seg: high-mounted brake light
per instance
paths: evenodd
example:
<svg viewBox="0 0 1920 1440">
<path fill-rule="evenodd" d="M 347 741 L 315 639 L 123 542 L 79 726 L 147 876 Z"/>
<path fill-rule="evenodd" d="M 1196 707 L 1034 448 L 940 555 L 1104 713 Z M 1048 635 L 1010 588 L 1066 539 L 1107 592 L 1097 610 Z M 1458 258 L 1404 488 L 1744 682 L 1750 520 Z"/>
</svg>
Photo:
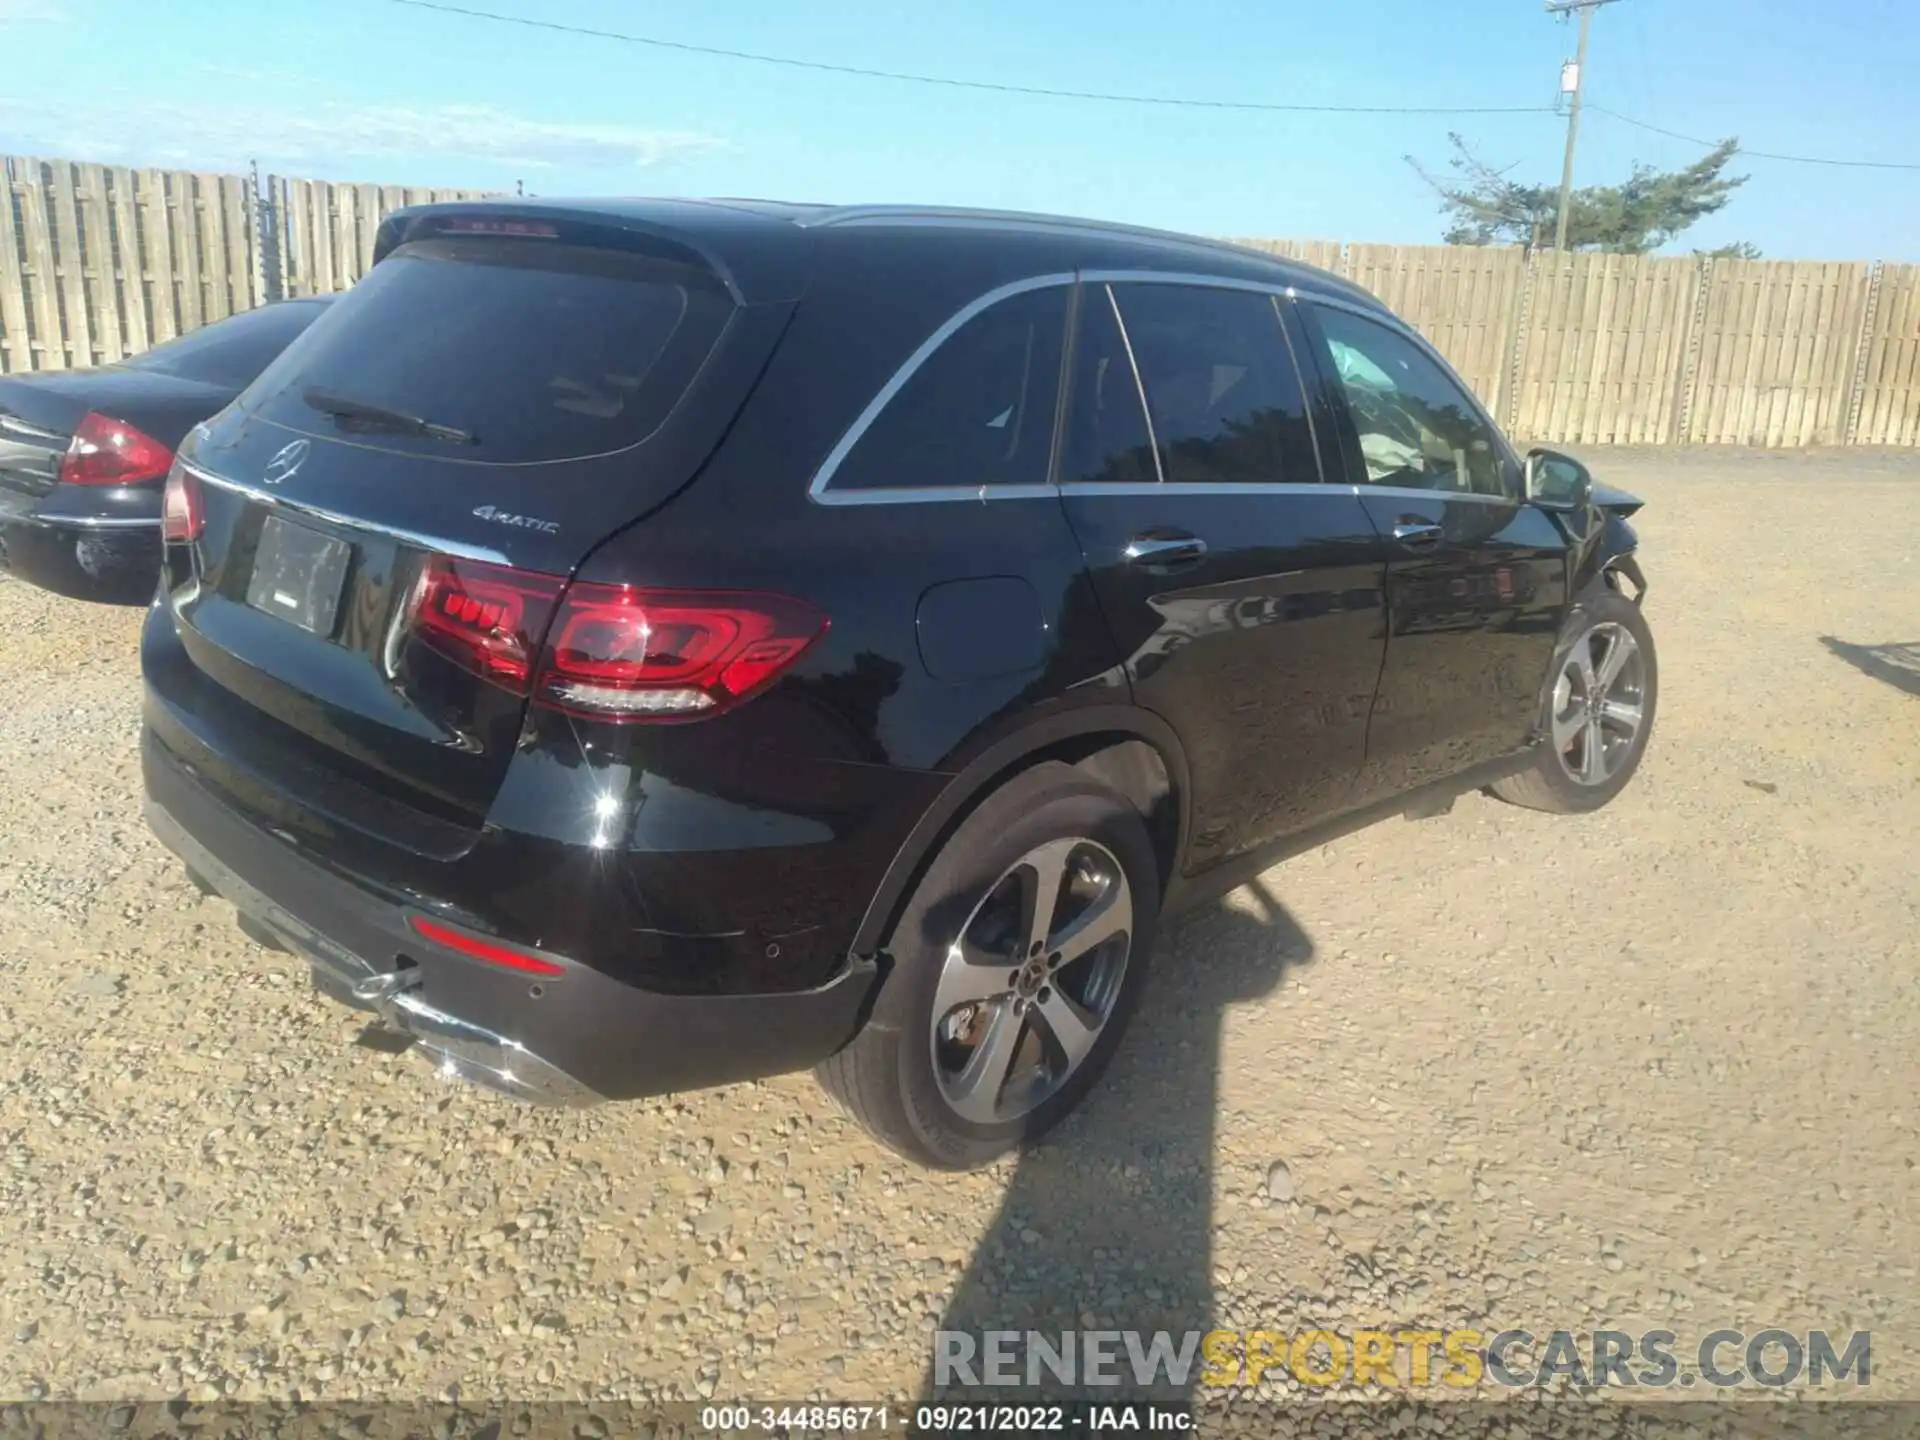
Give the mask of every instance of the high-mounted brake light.
<svg viewBox="0 0 1920 1440">
<path fill-rule="evenodd" d="M 538 238 L 557 238 L 558 230 L 547 222 L 480 217 L 454 216 L 440 221 L 438 229 L 442 233 L 499 235 Z"/>
<path fill-rule="evenodd" d="M 423 938 L 467 956 L 503 968 L 531 975 L 557 977 L 567 974 L 564 967 L 547 960 L 481 937 L 464 933 L 419 916 L 411 916 L 408 923 L 413 930 Z"/>
<path fill-rule="evenodd" d="M 203 532 L 205 522 L 204 507 L 199 483 L 189 471 L 176 462 L 168 472 L 162 499 L 162 538 L 166 543 L 187 544 L 197 541 Z"/>
<path fill-rule="evenodd" d="M 436 555 L 428 561 L 412 597 L 412 632 L 424 643 L 473 674 L 545 706 L 585 718 L 614 721 L 690 719 L 719 713 L 767 686 L 827 630 L 829 618 L 803 601 L 755 592 L 661 590 L 580 582 L 569 585 L 560 577 Z"/>
<path fill-rule="evenodd" d="M 126 422 L 96 411 L 85 414 L 58 465 L 58 477 L 63 483 L 89 485 L 125 485 L 155 480 L 167 475 L 174 457 L 171 448 Z"/>
</svg>

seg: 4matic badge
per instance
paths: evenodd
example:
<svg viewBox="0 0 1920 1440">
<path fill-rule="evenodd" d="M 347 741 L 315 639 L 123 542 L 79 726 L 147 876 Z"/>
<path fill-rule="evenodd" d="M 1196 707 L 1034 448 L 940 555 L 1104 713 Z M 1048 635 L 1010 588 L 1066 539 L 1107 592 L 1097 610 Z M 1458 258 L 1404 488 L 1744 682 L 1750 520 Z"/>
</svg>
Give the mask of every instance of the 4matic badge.
<svg viewBox="0 0 1920 1440">
<path fill-rule="evenodd" d="M 506 512 L 492 505 L 485 505 L 476 508 L 471 512 L 474 516 L 492 523 L 551 534 L 560 534 L 560 526 L 555 522 L 531 516 Z"/>
</svg>

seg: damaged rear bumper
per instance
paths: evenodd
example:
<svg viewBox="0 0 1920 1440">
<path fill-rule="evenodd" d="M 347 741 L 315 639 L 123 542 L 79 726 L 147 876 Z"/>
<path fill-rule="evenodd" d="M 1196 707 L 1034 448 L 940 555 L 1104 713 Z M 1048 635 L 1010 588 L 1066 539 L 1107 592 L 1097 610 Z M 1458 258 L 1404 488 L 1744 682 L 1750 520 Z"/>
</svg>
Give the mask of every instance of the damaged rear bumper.
<svg viewBox="0 0 1920 1440">
<path fill-rule="evenodd" d="M 150 730 L 142 741 L 149 825 L 204 886 L 234 904 L 250 933 L 307 959 L 323 992 L 378 1015 L 441 1072 L 534 1103 L 571 1106 L 703 1088 L 806 1068 L 840 1049 L 856 1032 L 878 971 L 871 960 L 855 960 L 816 990 L 774 994 L 670 995 L 641 990 L 559 956 L 549 957 L 565 974 L 537 979 L 492 967 L 424 941 L 408 924 L 410 914 L 438 919 L 430 905 L 408 906 L 346 878 L 248 819 L 210 790 Z"/>
</svg>

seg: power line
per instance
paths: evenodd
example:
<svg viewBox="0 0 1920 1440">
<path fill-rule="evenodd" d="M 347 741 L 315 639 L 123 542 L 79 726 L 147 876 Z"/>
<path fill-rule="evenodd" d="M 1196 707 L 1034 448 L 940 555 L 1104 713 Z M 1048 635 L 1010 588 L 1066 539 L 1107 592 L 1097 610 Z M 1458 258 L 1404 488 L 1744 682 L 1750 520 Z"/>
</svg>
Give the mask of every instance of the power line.
<svg viewBox="0 0 1920 1440">
<path fill-rule="evenodd" d="M 434 0 L 389 0 L 395 4 L 443 14 L 620 43 L 819 72 L 967 90 L 1106 103 L 1253 112 L 1329 114 L 1432 115 L 1557 113 L 1553 106 L 1375 106 L 1302 104 L 1074 90 L 885 70 L 697 44 L 530 17 L 512 15 Z M 1753 150 L 1743 146 L 1738 153 L 1753 158 L 1836 167 L 1920 171 L 1920 163 L 1849 160 Z M 1590 101 L 1588 106 L 1628 125 L 1709 149 L 1716 143 L 1654 125 Z M 1578 1 L 1563 8 L 1585 9 Z"/>
<path fill-rule="evenodd" d="M 1062 89 L 876 69 L 688 43 L 542 19 L 511 15 L 433 0 L 389 0 L 395 4 L 445 14 L 648 47 L 820 72 L 978 91 L 1123 104 L 1236 111 L 1305 113 L 1430 115 L 1553 113 L 1551 106 L 1375 106 L 1299 104 L 1160 96 Z"/>
<path fill-rule="evenodd" d="M 1920 171 L 1920 163 L 1855 160 L 1787 154 L 1749 149 L 1742 144 L 1737 151 L 1742 156 L 1794 163 L 1830 166 L 1834 167 Z M 1710 149 L 1719 143 L 1687 135 L 1639 120 L 1590 101 L 1590 108 L 1636 128 Z"/>
</svg>

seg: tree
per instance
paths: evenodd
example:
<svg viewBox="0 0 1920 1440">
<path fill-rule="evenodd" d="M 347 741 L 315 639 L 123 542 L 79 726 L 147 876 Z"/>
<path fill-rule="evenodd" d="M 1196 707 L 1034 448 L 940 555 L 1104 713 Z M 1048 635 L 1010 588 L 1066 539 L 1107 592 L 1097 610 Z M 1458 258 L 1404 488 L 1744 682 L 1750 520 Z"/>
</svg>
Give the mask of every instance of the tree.
<svg viewBox="0 0 1920 1440">
<path fill-rule="evenodd" d="M 1738 139 L 1728 138 L 1691 166 L 1667 173 L 1636 164 L 1628 179 L 1617 185 L 1583 187 L 1570 194 L 1567 239 L 1570 248 L 1642 255 L 1658 249 L 1701 219 L 1722 209 L 1747 178 L 1724 173 L 1738 150 Z M 1438 178 L 1411 155 L 1405 158 L 1438 194 L 1450 223 L 1444 237 L 1447 243 L 1475 245 L 1515 243 L 1534 248 L 1549 240 L 1556 225 L 1558 186 L 1519 184 L 1477 155 L 1459 133 L 1452 133 L 1448 177 Z M 1751 245 L 1741 242 L 1718 253 L 1759 254 Z"/>
</svg>

